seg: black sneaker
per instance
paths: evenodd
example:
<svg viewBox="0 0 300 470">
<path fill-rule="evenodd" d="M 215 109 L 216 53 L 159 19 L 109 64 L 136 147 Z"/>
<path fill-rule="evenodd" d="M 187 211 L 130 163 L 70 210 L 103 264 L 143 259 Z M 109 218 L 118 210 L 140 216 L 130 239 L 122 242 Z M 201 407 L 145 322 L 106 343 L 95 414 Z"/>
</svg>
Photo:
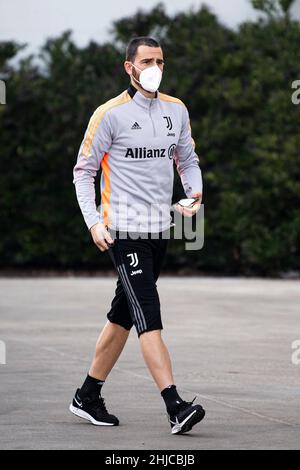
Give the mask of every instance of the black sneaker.
<svg viewBox="0 0 300 470">
<path fill-rule="evenodd" d="M 119 425 L 119 421 L 117 417 L 113 415 L 109 414 L 106 408 L 104 400 L 101 396 L 87 397 L 81 398 L 79 394 L 81 389 L 77 389 L 72 404 L 70 404 L 69 410 L 74 414 L 80 417 L 90 421 L 92 424 L 100 426 L 115 426 Z"/>
<path fill-rule="evenodd" d="M 204 418 L 205 414 L 205 411 L 200 404 L 192 405 L 196 397 L 190 402 L 182 401 L 176 408 L 173 412 L 168 412 L 168 416 L 171 427 L 171 434 L 181 434 L 190 431 L 193 426 Z"/>
</svg>

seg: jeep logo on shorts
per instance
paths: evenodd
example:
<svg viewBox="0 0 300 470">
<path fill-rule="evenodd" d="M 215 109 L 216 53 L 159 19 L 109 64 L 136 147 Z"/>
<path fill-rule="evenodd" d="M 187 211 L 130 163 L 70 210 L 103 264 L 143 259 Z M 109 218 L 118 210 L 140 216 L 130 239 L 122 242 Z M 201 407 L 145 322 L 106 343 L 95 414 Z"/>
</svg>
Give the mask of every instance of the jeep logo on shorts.
<svg viewBox="0 0 300 470">
<path fill-rule="evenodd" d="M 168 152 L 169 159 L 172 159 L 174 155 L 175 147 L 176 149 L 176 144 L 173 144 L 169 147 Z"/>
</svg>

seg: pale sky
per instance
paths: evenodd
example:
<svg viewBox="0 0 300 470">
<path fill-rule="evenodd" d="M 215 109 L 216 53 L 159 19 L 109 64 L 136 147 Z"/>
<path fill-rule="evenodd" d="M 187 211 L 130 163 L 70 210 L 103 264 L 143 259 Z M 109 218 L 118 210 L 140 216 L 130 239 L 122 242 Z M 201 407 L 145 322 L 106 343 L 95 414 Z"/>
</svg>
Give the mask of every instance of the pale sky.
<svg viewBox="0 0 300 470">
<path fill-rule="evenodd" d="M 29 51 L 35 51 L 50 37 L 56 37 L 65 30 L 69 29 L 73 30 L 73 38 L 79 46 L 86 46 L 91 39 L 99 43 L 110 40 L 109 31 L 113 21 L 134 14 L 140 6 L 145 12 L 150 10 L 159 2 L 154 0 L 128 0 L 124 1 L 118 0 L 109 0 L 105 2 L 97 0 L 0 0 L 0 40 L 15 40 L 22 43 L 29 43 Z M 244 20 L 255 20 L 257 13 L 252 7 L 249 0 L 164 0 L 167 13 L 171 15 L 177 12 L 187 10 L 190 6 L 198 7 L 205 3 L 216 13 L 222 22 L 234 28 Z M 300 0 L 297 0 L 294 10 L 300 13 Z"/>
</svg>

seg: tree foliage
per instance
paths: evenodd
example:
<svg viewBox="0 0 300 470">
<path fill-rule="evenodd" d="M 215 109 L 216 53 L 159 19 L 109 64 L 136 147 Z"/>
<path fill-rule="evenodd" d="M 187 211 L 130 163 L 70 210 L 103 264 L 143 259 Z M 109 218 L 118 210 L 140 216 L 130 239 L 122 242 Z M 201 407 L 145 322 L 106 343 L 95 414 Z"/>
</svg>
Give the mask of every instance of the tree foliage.
<svg viewBox="0 0 300 470">
<path fill-rule="evenodd" d="M 100 253 L 93 244 L 78 207 L 72 180 L 72 172 L 79 146 L 89 118 L 96 107 L 128 87 L 128 77 L 123 69 L 124 51 L 127 43 L 134 35 L 152 35 L 160 40 L 165 53 L 166 65 L 161 91 L 178 97 L 183 100 L 189 109 L 193 134 L 203 173 L 205 216 L 205 241 L 203 250 L 194 252 L 184 251 L 184 242 L 174 241 L 170 243 L 168 267 L 188 267 L 213 273 L 276 275 L 287 270 L 300 270 L 300 212 L 299 107 L 292 104 L 292 82 L 300 77 L 300 59 L 298 49 L 300 34 L 299 23 L 287 19 L 292 1 L 253 0 L 253 5 L 268 15 L 255 22 L 245 22 L 236 32 L 226 28 L 206 6 L 169 16 L 161 3 L 149 12 L 139 11 L 134 15 L 115 22 L 112 29 L 113 39 L 103 44 L 92 42 L 83 49 L 75 45 L 70 31 L 46 42 L 37 58 L 31 55 L 13 67 L 11 62 L 22 46 L 12 42 L 0 43 L 0 73 L 7 83 L 7 104 L 0 107 L 1 148 L 0 171 L 1 196 L 0 205 L 1 216 L 0 255 L 2 267 L 13 266 L 18 267 L 105 268 L 110 265 L 109 257 Z M 185 194 L 175 171 L 174 201 Z M 96 182 L 99 203 L 99 175 Z"/>
</svg>

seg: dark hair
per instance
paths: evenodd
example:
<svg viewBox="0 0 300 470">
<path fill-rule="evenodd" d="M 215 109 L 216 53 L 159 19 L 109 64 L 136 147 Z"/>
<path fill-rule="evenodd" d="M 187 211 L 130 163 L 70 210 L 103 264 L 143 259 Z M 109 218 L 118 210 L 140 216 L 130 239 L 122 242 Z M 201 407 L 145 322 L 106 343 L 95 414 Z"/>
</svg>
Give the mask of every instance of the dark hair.
<svg viewBox="0 0 300 470">
<path fill-rule="evenodd" d="M 154 39 L 150 37 L 145 37 L 141 36 L 143 37 L 138 37 L 131 39 L 126 49 L 126 61 L 134 62 L 137 52 L 138 47 L 141 45 L 145 45 L 151 47 L 161 47 L 159 43 Z"/>
</svg>

